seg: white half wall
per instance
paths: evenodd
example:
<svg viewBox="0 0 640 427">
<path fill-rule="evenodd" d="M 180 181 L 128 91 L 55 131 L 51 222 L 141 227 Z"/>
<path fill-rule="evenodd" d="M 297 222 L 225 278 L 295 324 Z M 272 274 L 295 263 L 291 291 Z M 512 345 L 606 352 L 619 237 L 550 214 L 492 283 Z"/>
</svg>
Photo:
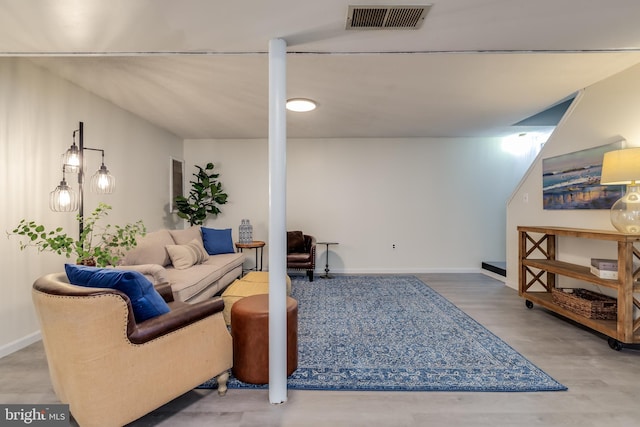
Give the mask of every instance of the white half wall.
<svg viewBox="0 0 640 427">
<path fill-rule="evenodd" d="M 506 201 L 529 164 L 525 159 L 515 157 L 501 150 L 501 139 L 495 138 L 435 139 L 431 138 L 409 139 L 292 139 L 287 143 L 287 230 L 301 230 L 316 237 L 318 241 L 336 241 L 339 245 L 331 246 L 330 267 L 332 272 L 359 273 L 479 272 L 483 261 L 505 259 L 505 237 L 504 230 Z M 236 240 L 241 219 L 248 218 L 254 226 L 254 239 L 268 241 L 268 144 L 266 140 L 185 140 L 185 158 L 188 178 L 194 171 L 193 166 L 213 162 L 229 199 L 218 218 L 208 220 L 205 226 L 216 228 L 232 228 Z M 316 273 L 324 272 L 325 246 L 318 246 Z M 253 264 L 251 250 L 248 263 Z"/>
<path fill-rule="evenodd" d="M 588 87 L 580 93 L 515 192 L 509 202 L 507 209 L 507 285 L 517 289 L 518 285 L 518 244 L 517 225 L 571 227 L 610 230 L 615 230 L 611 224 L 608 210 L 544 210 L 542 198 L 542 159 L 582 150 L 615 142 L 621 139 L 626 139 L 629 146 L 640 146 L 640 65 L 637 65 L 614 76 Z M 558 251 L 561 260 L 589 265 L 589 257 L 615 258 L 617 255 L 615 245 L 581 239 L 566 238 L 560 241 Z"/>
<path fill-rule="evenodd" d="M 11 231 L 23 218 L 41 223 L 50 228 L 62 226 L 68 234 L 77 237 L 76 213 L 53 213 L 48 208 L 49 194 L 61 180 L 61 154 L 72 144 L 72 132 L 77 129 L 80 121 L 84 122 L 85 146 L 105 149 L 105 163 L 117 180 L 116 193 L 98 197 L 87 189 L 85 193 L 85 214 L 90 213 L 100 200 L 113 206 L 108 218 L 110 224 L 124 224 L 142 219 L 149 231 L 171 225 L 173 219 L 168 213 L 169 185 L 169 156 L 182 157 L 182 140 L 90 93 L 34 65 L 27 59 L 1 58 L 0 66 L 0 186 L 3 190 L 3 207 L 0 211 L 0 222 L 4 231 Z M 2 297 L 0 301 L 0 357 L 38 340 L 39 328 L 31 299 L 31 285 L 39 275 L 62 270 L 66 257 L 47 253 L 38 254 L 34 247 L 20 252 L 16 238 L 0 238 L 0 269 L 2 273 Z M 100 167 L 100 153 L 86 151 L 87 177 Z M 68 183 L 77 188 L 76 175 L 67 175 Z"/>
</svg>

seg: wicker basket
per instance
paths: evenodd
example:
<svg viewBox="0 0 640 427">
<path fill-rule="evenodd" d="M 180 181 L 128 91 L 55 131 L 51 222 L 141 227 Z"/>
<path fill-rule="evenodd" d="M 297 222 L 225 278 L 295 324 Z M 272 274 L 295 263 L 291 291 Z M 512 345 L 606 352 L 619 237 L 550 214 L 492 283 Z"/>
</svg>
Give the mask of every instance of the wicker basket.
<svg viewBox="0 0 640 427">
<path fill-rule="evenodd" d="M 570 311 L 592 319 L 607 320 L 617 320 L 617 300 L 611 297 L 584 289 L 576 288 L 577 289 L 566 288 L 564 289 L 553 289 L 552 294 L 552 298 L 553 302 Z"/>
</svg>

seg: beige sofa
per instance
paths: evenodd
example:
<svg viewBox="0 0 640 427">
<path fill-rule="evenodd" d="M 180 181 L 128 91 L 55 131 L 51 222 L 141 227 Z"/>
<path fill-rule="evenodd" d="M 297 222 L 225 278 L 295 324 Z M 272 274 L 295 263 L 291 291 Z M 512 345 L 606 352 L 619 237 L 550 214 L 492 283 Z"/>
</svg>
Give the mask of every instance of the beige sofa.
<svg viewBox="0 0 640 427">
<path fill-rule="evenodd" d="M 156 285 L 162 283 L 170 283 L 175 301 L 199 302 L 210 298 L 223 290 L 241 275 L 245 255 L 241 253 L 225 253 L 208 256 L 203 262 L 184 268 L 178 268 L 173 264 L 167 247 L 174 247 L 178 245 L 188 245 L 196 240 L 203 250 L 203 244 L 201 226 L 194 226 L 184 230 L 170 230 L 164 229 L 148 233 L 143 238 L 139 239 L 136 247 L 129 251 L 121 261 L 119 267 L 134 269 L 143 273 Z M 174 262 L 180 267 L 185 267 L 176 262 L 174 255 Z"/>
</svg>

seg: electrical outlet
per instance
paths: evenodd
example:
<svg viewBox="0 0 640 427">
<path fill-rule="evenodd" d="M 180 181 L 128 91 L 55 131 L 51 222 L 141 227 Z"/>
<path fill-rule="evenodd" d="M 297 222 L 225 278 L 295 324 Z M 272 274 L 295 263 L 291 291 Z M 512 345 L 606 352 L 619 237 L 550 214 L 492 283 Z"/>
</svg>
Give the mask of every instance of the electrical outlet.
<svg viewBox="0 0 640 427">
<path fill-rule="evenodd" d="M 528 203 L 529 201 L 529 195 L 528 193 L 524 193 L 523 196 L 523 203 Z"/>
<path fill-rule="evenodd" d="M 394 244 L 392 244 L 392 249 L 396 250 L 394 249 L 396 249 L 396 245 Z"/>
</svg>

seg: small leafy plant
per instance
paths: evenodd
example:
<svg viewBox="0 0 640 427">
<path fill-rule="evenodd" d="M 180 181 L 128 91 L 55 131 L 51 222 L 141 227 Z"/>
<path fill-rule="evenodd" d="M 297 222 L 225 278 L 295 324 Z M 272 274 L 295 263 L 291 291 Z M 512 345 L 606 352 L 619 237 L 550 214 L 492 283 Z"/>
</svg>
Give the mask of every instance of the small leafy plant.
<svg viewBox="0 0 640 427">
<path fill-rule="evenodd" d="M 177 196 L 175 200 L 178 211 L 177 215 L 181 218 L 186 219 L 192 225 L 202 225 L 208 214 L 216 216 L 221 212 L 218 206 L 226 203 L 228 195 L 222 191 L 222 184 L 216 180 L 220 174 L 213 173 L 214 163 L 207 163 L 204 169 L 196 165 L 198 172 L 193 174 L 195 180 L 190 182 L 192 186 L 190 191 L 188 197 L 181 196 Z"/>
<path fill-rule="evenodd" d="M 83 230 L 77 241 L 65 233 L 62 226 L 48 232 L 43 225 L 23 219 L 11 233 L 7 233 L 9 237 L 13 235 L 21 236 L 20 249 L 23 250 L 29 247 L 36 247 L 38 252 L 49 251 L 71 258 L 75 254 L 77 264 L 96 265 L 102 267 L 109 265 L 116 265 L 125 252 L 137 245 L 137 237 L 146 235 L 146 228 L 141 220 L 124 226 L 112 225 L 99 226 L 97 222 L 107 215 L 112 206 L 100 203 L 90 215 L 84 218 L 83 225 Z M 78 214 L 77 221 L 82 220 Z"/>
</svg>

